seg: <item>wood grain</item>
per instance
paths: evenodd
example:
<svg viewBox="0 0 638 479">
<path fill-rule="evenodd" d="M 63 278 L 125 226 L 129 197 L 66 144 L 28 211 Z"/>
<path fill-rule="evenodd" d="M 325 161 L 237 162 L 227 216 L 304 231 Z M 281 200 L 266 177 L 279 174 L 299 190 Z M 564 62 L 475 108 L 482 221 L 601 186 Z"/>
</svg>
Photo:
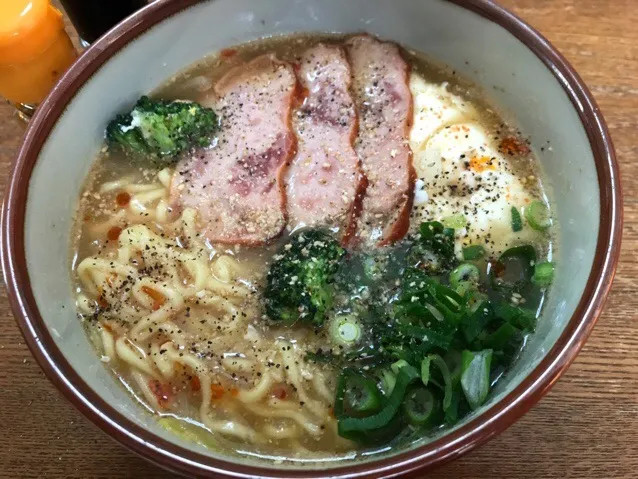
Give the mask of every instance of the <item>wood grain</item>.
<svg viewBox="0 0 638 479">
<path fill-rule="evenodd" d="M 638 272 L 638 175 L 634 176 L 633 163 L 638 157 L 638 9 L 635 0 L 502 0 L 504 4 L 537 28 L 559 48 L 582 76 L 593 92 L 609 124 L 621 165 L 625 196 L 625 228 L 621 262 L 614 288 L 596 329 L 575 363 L 544 399 L 512 427 L 483 447 L 429 475 L 434 478 L 612 478 L 638 477 L 638 295 L 636 291 Z M 94 427 L 66 402 L 44 376 L 24 345 L 8 306 L 6 292 L 1 288 L 0 295 L 0 478 L 167 478 L 172 476 L 148 464 L 119 445 Z M 0 108 L 0 171 L 6 176 L 24 130 L 9 106 L 2 104 Z"/>
</svg>

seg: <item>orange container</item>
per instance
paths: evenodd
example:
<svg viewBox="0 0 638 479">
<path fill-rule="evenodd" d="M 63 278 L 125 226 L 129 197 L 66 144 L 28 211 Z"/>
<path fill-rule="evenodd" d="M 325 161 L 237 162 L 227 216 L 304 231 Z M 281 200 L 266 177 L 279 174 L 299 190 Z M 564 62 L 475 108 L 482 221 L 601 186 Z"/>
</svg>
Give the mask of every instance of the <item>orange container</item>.
<svg viewBox="0 0 638 479">
<path fill-rule="evenodd" d="M 45 0 L 0 0 L 0 95 L 12 102 L 18 104 L 34 105 L 43 100 L 62 74 L 76 58 L 77 54 L 64 28 L 62 14 Z"/>
</svg>

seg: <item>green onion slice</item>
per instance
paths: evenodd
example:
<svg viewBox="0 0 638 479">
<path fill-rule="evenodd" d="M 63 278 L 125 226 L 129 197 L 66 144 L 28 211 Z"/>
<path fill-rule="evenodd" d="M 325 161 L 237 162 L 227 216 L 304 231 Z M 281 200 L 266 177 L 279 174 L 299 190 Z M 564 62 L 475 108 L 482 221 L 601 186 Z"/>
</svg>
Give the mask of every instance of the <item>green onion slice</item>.
<svg viewBox="0 0 638 479">
<path fill-rule="evenodd" d="M 389 396 L 392 392 L 395 386 L 396 382 L 396 375 L 389 370 L 385 368 L 381 373 L 380 377 L 381 381 L 381 387 L 385 396 Z"/>
<path fill-rule="evenodd" d="M 488 295 L 476 290 L 471 292 L 473 293 L 467 297 L 467 301 L 468 313 L 473 314 L 485 303 L 489 301 Z"/>
<path fill-rule="evenodd" d="M 398 374 L 400 370 L 404 367 L 409 365 L 408 362 L 403 359 L 400 359 L 391 365 L 391 369 L 394 374 Z"/>
<path fill-rule="evenodd" d="M 462 263 L 451 272 L 449 277 L 449 281 L 452 288 L 456 289 L 463 283 L 468 282 L 478 284 L 480 277 L 480 272 L 477 266 L 473 264 L 469 263 Z"/>
<path fill-rule="evenodd" d="M 494 312 L 497 317 L 511 324 L 518 329 L 526 331 L 534 331 L 535 329 L 537 320 L 536 311 L 531 309 L 513 305 L 503 302 L 495 305 Z"/>
<path fill-rule="evenodd" d="M 454 389 L 453 392 L 451 404 L 449 408 L 445 412 L 444 416 L 444 420 L 447 425 L 453 425 L 457 423 L 459 418 L 459 412 L 461 400 L 461 395 L 463 394 L 460 389 Z"/>
<path fill-rule="evenodd" d="M 438 422 L 440 409 L 439 402 L 432 392 L 423 386 L 416 386 L 409 389 L 402 404 L 402 408 L 406 419 L 408 423 L 414 426 L 429 427 L 435 426 Z"/>
<path fill-rule="evenodd" d="M 539 200 L 534 200 L 525 210 L 525 216 L 530 226 L 534 229 L 539 231 L 543 231 L 549 228 L 552 224 L 551 214 L 549 209 L 546 204 Z"/>
<path fill-rule="evenodd" d="M 443 379 L 444 383 L 444 388 L 443 410 L 446 411 L 449 407 L 451 403 L 452 397 L 452 381 L 450 371 L 446 363 L 440 355 L 436 354 L 433 354 L 429 356 L 431 363 L 435 365 L 439 370 Z"/>
<path fill-rule="evenodd" d="M 513 206 L 512 208 L 511 206 L 511 225 L 513 232 L 519 232 L 522 230 L 523 226 L 522 219 L 520 214 L 517 208 Z"/>
<path fill-rule="evenodd" d="M 468 344 L 470 344 L 477 339 L 494 319 L 494 315 L 492 305 L 486 297 L 482 302 L 474 304 L 470 306 L 470 314 L 466 315 L 463 319 L 460 326 L 460 331 Z"/>
<path fill-rule="evenodd" d="M 460 351 L 453 349 L 447 352 L 444 356 L 444 360 L 448 368 L 451 382 L 453 387 L 457 386 L 460 380 L 462 373 L 462 355 Z"/>
<path fill-rule="evenodd" d="M 428 303 L 425 303 L 424 307 L 427 309 L 438 322 L 442 322 L 445 321 L 445 316 L 434 306 Z"/>
<path fill-rule="evenodd" d="M 495 331 L 482 340 L 482 345 L 496 351 L 502 351 L 518 330 L 512 324 L 505 322 Z"/>
<path fill-rule="evenodd" d="M 534 273 L 532 279 L 534 283 L 542 287 L 548 287 L 552 283 L 554 276 L 555 265 L 551 262 L 544 262 L 540 263 L 537 263 L 534 268 Z"/>
<path fill-rule="evenodd" d="M 455 289 L 456 292 L 461 295 L 465 297 L 469 295 L 475 291 L 477 286 L 477 284 L 471 281 L 461 281 L 457 286 Z"/>
<path fill-rule="evenodd" d="M 486 400 L 489 392 L 490 384 L 489 380 L 492 355 L 492 349 L 486 349 L 486 350 L 475 352 L 464 350 L 462 354 L 462 368 L 461 385 L 466 399 L 472 410 L 478 409 Z"/>
<path fill-rule="evenodd" d="M 427 386 L 429 382 L 430 372 L 431 356 L 427 356 L 422 360 L 421 365 L 421 379 L 424 386 Z"/>
<path fill-rule="evenodd" d="M 356 417 L 340 417 L 338 421 L 338 432 L 340 436 L 349 439 L 356 439 L 360 438 L 362 434 L 366 434 L 389 425 L 398 412 L 406 393 L 408 387 L 416 380 L 420 377 L 415 367 L 408 365 L 401 368 L 397 376 L 395 387 L 380 411 L 370 416 L 360 418 Z"/>
<path fill-rule="evenodd" d="M 359 416 L 371 414 L 380 409 L 381 403 L 381 394 L 377 386 L 375 381 L 359 373 L 352 370 L 345 370 L 339 378 L 337 385 L 337 392 L 334 411 L 337 418 L 344 415 L 351 416 Z"/>
<path fill-rule="evenodd" d="M 351 346 L 357 343 L 360 339 L 362 335 L 359 323 L 353 315 L 346 315 L 344 316 L 336 316 L 332 321 L 330 325 L 330 335 L 332 339 L 336 344 L 346 346 Z"/>
</svg>

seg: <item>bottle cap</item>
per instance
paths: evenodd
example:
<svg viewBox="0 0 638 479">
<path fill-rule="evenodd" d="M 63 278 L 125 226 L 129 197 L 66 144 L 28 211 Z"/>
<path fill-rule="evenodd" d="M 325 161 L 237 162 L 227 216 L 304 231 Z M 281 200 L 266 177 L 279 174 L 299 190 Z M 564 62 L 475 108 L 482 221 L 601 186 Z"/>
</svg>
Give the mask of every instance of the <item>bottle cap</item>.
<svg viewBox="0 0 638 479">
<path fill-rule="evenodd" d="M 56 37 L 64 26 L 61 12 L 50 5 L 48 0 L 0 0 L 0 64 L 6 65 L 23 63 L 44 52 L 54 41 Z"/>
</svg>

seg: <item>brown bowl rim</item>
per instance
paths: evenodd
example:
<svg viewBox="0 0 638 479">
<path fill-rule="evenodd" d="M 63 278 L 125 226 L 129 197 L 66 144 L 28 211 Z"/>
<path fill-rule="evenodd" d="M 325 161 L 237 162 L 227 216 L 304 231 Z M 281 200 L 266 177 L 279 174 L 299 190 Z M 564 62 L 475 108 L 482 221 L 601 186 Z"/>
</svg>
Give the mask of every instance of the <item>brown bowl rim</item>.
<svg viewBox="0 0 638 479">
<path fill-rule="evenodd" d="M 511 392 L 491 408 L 450 434 L 415 449 L 362 464 L 354 464 L 323 471 L 318 469 L 274 469 L 213 458 L 176 445 L 157 436 L 128 419 L 109 405 L 80 378 L 57 348 L 38 311 L 30 285 L 25 257 L 24 228 L 27 193 L 31 173 L 44 143 L 56 122 L 78 90 L 114 53 L 154 25 L 202 0 L 160 0 L 139 11 L 115 27 L 91 46 L 67 72 L 45 100 L 30 123 L 13 168 L 2 210 L 1 229 L 3 273 L 13 311 L 28 346 L 47 376 L 81 412 L 104 431 L 135 452 L 166 469 L 191 476 L 214 477 L 221 475 L 228 477 L 305 478 L 322 477 L 327 473 L 332 477 L 389 477 L 431 468 L 456 458 L 483 443 L 506 428 L 535 404 L 550 388 L 571 363 L 589 335 L 601 311 L 612 283 L 619 257 L 622 227 L 622 196 L 618 165 L 607 126 L 591 94 L 579 76 L 560 53 L 537 31 L 504 8 L 488 0 L 446 0 L 500 25 L 526 45 L 552 72 L 571 100 L 587 133 L 596 164 L 600 191 L 601 217 L 594 263 L 582 297 L 574 314 L 553 348 L 528 376 Z"/>
</svg>

